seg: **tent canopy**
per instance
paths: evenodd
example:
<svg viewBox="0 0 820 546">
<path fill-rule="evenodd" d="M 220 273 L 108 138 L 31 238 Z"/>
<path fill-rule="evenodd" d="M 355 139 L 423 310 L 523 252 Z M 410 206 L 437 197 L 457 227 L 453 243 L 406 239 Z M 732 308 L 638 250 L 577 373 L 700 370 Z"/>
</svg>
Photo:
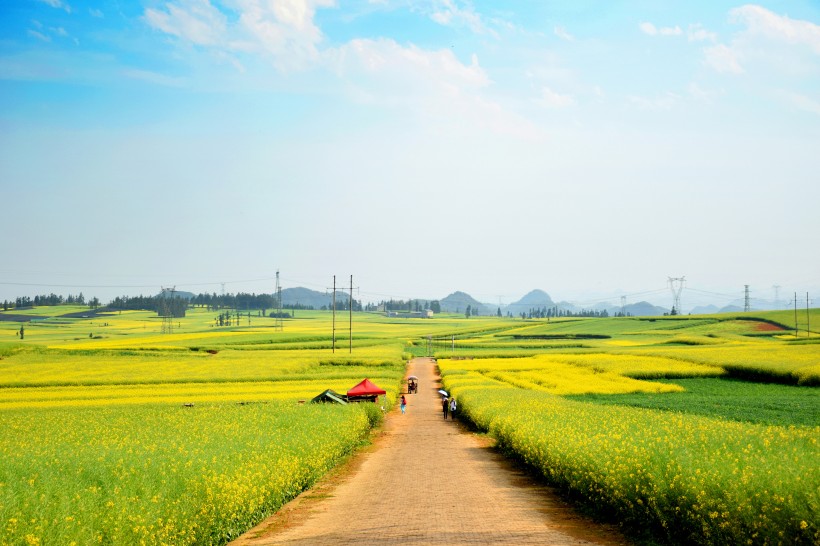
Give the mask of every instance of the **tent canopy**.
<svg viewBox="0 0 820 546">
<path fill-rule="evenodd" d="M 367 396 L 382 395 L 386 394 L 386 391 L 382 389 L 366 378 L 358 384 L 350 389 L 347 393 L 348 396 Z"/>
<path fill-rule="evenodd" d="M 312 399 L 310 403 L 331 403 L 348 404 L 344 396 L 330 389 L 329 388 Z"/>
</svg>

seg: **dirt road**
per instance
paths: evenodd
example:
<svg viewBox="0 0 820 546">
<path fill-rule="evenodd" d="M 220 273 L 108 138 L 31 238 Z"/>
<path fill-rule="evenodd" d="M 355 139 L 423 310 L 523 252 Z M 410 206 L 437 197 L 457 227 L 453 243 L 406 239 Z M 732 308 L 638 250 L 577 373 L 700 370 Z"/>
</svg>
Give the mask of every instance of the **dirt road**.
<svg viewBox="0 0 820 546">
<path fill-rule="evenodd" d="M 536 484 L 489 448 L 487 440 L 466 431 L 456 422 L 443 419 L 439 394 L 439 379 L 432 359 L 415 359 L 409 365 L 408 374 L 419 376 L 419 394 L 408 395 L 407 413 L 403 415 L 397 410 L 388 413 L 384 432 L 370 449 L 357 456 L 347 470 L 299 497 L 279 513 L 235 541 L 234 546 L 289 544 L 301 545 L 391 543 L 396 544 L 490 544 L 611 545 L 628 543 L 615 528 L 594 523 L 576 514 L 547 488 Z"/>
</svg>

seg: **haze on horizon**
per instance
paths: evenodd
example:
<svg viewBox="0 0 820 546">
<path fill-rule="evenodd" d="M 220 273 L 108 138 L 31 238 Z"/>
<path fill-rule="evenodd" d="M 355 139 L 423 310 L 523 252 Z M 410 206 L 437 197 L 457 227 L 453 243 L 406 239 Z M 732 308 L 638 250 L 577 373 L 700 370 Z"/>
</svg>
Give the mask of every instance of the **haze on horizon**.
<svg viewBox="0 0 820 546">
<path fill-rule="evenodd" d="M 686 276 L 688 288 L 714 293 L 719 307 L 749 284 L 756 297 L 773 301 L 776 284 L 782 300 L 820 290 L 820 5 L 812 1 L 743 2 L 495 2 L 447 0 L 275 0 L 147 0 L 123 4 L 115 1 L 13 0 L 0 6 L 0 190 L 4 231 L 0 244 L 0 300 L 46 293 L 83 293 L 106 301 L 120 294 L 152 294 L 169 285 L 195 292 L 272 292 L 277 269 L 284 287 L 329 288 L 334 273 L 342 285 L 353 275 L 361 299 L 441 298 L 459 289 L 486 303 L 513 302 L 534 288 L 547 291 L 554 299 L 589 302 L 654 291 L 646 300 L 668 304 L 667 278 Z"/>
</svg>

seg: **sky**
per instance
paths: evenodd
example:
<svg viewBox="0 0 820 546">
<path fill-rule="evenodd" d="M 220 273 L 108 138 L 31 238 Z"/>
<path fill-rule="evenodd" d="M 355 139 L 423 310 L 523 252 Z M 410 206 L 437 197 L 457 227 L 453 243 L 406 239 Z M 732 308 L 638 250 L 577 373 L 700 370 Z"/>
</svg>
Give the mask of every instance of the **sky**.
<svg viewBox="0 0 820 546">
<path fill-rule="evenodd" d="M 533 289 L 544 289 L 557 301 L 648 300 L 671 306 L 669 278 L 686 278 L 681 306 L 741 299 L 746 284 L 757 299 L 820 296 L 820 2 L 796 0 L 747 4 L 723 1 L 499 2 L 448 0 L 86 0 L 5 0 L 0 6 L 0 299 L 49 293 L 95 295 L 105 302 L 118 295 L 152 294 L 169 285 L 192 292 L 273 292 L 278 269 L 282 286 L 324 290 L 353 276 L 358 296 L 367 301 L 413 297 L 439 299 L 459 289 L 486 303 L 511 303 Z"/>
</svg>

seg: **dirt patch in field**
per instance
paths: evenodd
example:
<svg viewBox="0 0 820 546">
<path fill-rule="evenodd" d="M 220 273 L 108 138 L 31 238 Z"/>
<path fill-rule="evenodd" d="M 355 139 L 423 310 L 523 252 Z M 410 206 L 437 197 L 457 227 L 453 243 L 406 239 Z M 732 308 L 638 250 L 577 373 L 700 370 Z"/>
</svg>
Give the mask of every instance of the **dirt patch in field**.
<svg viewBox="0 0 820 546">
<path fill-rule="evenodd" d="M 782 327 L 771 323 L 765 322 L 758 322 L 755 326 L 755 330 L 764 332 L 773 331 L 782 331 L 785 329 Z"/>
</svg>

